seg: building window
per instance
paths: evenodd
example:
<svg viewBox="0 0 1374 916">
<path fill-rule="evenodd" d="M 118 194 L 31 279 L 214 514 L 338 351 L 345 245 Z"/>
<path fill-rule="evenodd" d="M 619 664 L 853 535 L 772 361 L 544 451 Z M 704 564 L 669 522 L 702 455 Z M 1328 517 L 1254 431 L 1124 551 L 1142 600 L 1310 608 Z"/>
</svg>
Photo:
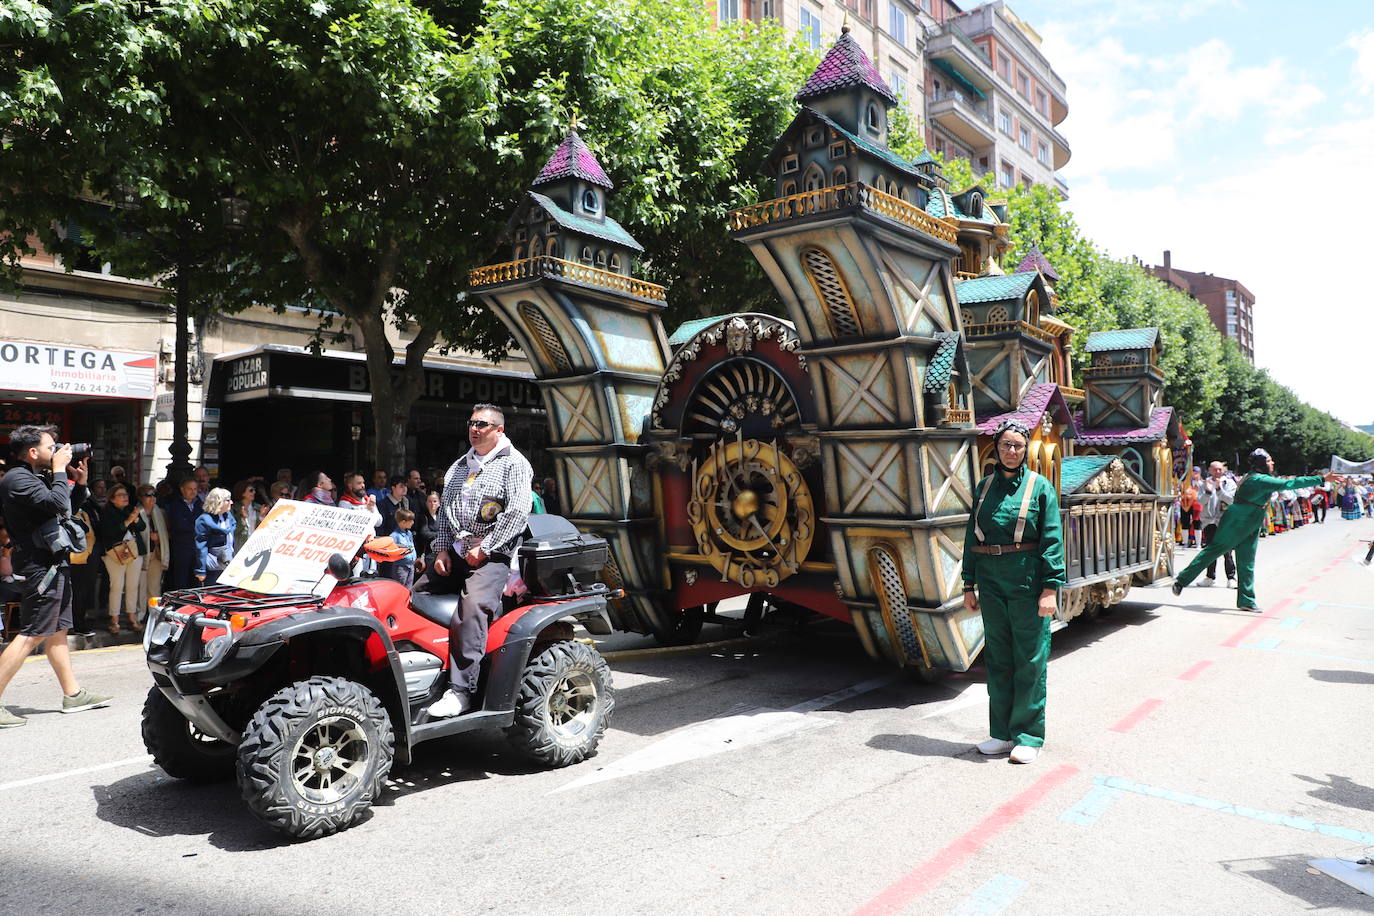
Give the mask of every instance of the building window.
<svg viewBox="0 0 1374 916">
<path fill-rule="evenodd" d="M 907 43 L 907 13 L 893 2 L 889 8 L 890 12 L 889 21 L 889 32 L 894 39 L 904 47 Z"/>
<path fill-rule="evenodd" d="M 1030 86 L 1030 82 L 1029 77 L 1025 73 L 1018 70 L 1017 77 L 1017 92 L 1024 98 L 1029 100 Z"/>
<path fill-rule="evenodd" d="M 1011 136 L 1013 128 L 1011 115 L 1007 110 L 1001 109 L 998 113 L 998 125 L 1000 130 L 1006 135 Z"/>
<path fill-rule="evenodd" d="M 846 0 L 846 5 L 849 9 L 854 11 L 865 21 L 873 21 L 873 0 Z"/>
<path fill-rule="evenodd" d="M 595 261 L 596 267 L 603 269 L 606 267 L 607 261 L 607 253 L 604 249 L 596 251 L 596 257 Z"/>
<path fill-rule="evenodd" d="M 879 132 L 881 128 L 881 118 L 878 106 L 875 102 L 870 101 L 867 107 L 867 126 L 870 131 L 875 132 Z"/>
<path fill-rule="evenodd" d="M 1003 187 L 1012 187 L 1015 183 L 1015 175 L 1013 167 L 1005 161 L 1001 163 L 1000 172 L 1000 182 Z"/>
<path fill-rule="evenodd" d="M 618 254 L 612 254 L 610 258 L 609 268 L 612 272 L 621 273 L 621 260 Z"/>
<path fill-rule="evenodd" d="M 835 186 L 841 186 L 848 183 L 848 176 L 847 169 L 843 166 L 838 166 L 833 170 L 832 177 L 832 184 Z"/>
<path fill-rule="evenodd" d="M 829 151 L 829 158 L 833 160 L 846 158 L 847 154 L 847 145 L 844 141 L 830 144 Z"/>
<path fill-rule="evenodd" d="M 1050 165 L 1050 153 L 1049 146 L 1041 140 L 1038 144 L 1037 160 L 1048 168 Z"/>
<path fill-rule="evenodd" d="M 812 148 L 820 146 L 824 142 L 825 136 L 824 129 L 818 126 L 808 127 L 805 133 L 804 145 L 808 148 Z"/>
<path fill-rule="evenodd" d="M 1027 151 L 1030 151 L 1031 147 L 1031 134 L 1028 128 L 1022 126 L 1019 131 L 1019 142 L 1021 147 Z"/>
<path fill-rule="evenodd" d="M 588 246 L 584 246 L 581 251 L 580 259 L 582 263 L 589 266 L 593 264 L 593 256 L 592 249 Z"/>
<path fill-rule="evenodd" d="M 776 9 L 776 4 L 775 0 L 762 0 L 760 7 L 760 19 L 773 19 L 777 18 Z"/>
<path fill-rule="evenodd" d="M 718 14 L 718 18 L 720 22 L 736 21 L 740 18 L 740 0 L 718 0 L 717 6 Z"/>
<path fill-rule="evenodd" d="M 821 45 L 821 15 L 819 11 L 803 4 L 800 11 L 800 30 L 806 42 L 814 49 L 819 49 Z"/>
<path fill-rule="evenodd" d="M 1049 102 L 1047 93 L 1042 90 L 1037 90 L 1036 95 L 1036 107 L 1041 113 L 1047 116 L 1049 115 Z"/>
<path fill-rule="evenodd" d="M 795 195 L 797 192 L 797 184 L 795 180 L 788 180 L 782 184 L 782 195 L 785 197 Z"/>
<path fill-rule="evenodd" d="M 1010 59 L 1007 55 L 998 53 L 998 72 L 1002 79 L 1009 84 L 1011 83 L 1011 63 Z"/>
<path fill-rule="evenodd" d="M 584 210 L 589 213 L 597 213 L 599 206 L 598 198 L 595 191 L 588 189 L 583 192 L 582 199 L 582 206 Z"/>
<path fill-rule="evenodd" d="M 799 170 L 799 157 L 794 154 L 785 157 L 782 162 L 781 169 L 781 174 L 789 174 Z"/>
<path fill-rule="evenodd" d="M 559 251 L 557 243 L 555 239 L 549 239 L 547 243 L 547 248 L 546 252 L 547 256 L 554 258 L 559 258 Z"/>
<path fill-rule="evenodd" d="M 890 74 L 890 87 L 895 95 L 901 100 L 905 101 L 906 97 L 907 77 L 904 71 L 894 67 Z"/>
</svg>

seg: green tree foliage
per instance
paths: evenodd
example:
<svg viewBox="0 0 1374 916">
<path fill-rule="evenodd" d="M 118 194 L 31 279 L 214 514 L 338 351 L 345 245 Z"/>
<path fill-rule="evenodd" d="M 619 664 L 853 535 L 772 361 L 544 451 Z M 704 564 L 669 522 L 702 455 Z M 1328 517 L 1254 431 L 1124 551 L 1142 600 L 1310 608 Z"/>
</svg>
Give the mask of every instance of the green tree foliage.
<svg viewBox="0 0 1374 916">
<path fill-rule="evenodd" d="M 50 226 L 70 218 L 70 198 L 139 199 L 137 208 L 110 214 L 92 241 L 136 275 L 167 276 L 172 263 L 195 264 L 196 295 L 203 304 L 225 312 L 260 304 L 317 306 L 324 329 L 355 326 L 366 340 L 380 465 L 400 470 L 406 421 L 422 386 L 421 357 L 436 343 L 501 354 L 510 338 L 487 310 L 463 294 L 469 269 L 507 257 L 502 232 L 520 194 L 561 138 L 574 111 L 619 190 L 611 209 L 645 244 L 645 274 L 671 283 L 672 310 L 682 317 L 775 305 L 759 269 L 728 237 L 726 210 L 758 200 L 766 185 L 752 173 L 794 110 L 791 96 L 815 62 L 813 53 L 775 27 L 714 28 L 704 7 L 667 0 L 490 0 L 483 4 L 437 0 L 159 0 L 114 0 L 85 4 L 24 0 L 0 10 L 0 116 L 10 125 L 6 160 L 25 164 L 0 191 L 0 213 L 11 265 L 32 233 L 58 249 L 67 242 Z M 217 201 L 230 193 L 252 202 L 251 224 L 231 247 L 220 229 Z M 411 330 L 403 370 L 393 377 L 392 327 Z"/>
</svg>

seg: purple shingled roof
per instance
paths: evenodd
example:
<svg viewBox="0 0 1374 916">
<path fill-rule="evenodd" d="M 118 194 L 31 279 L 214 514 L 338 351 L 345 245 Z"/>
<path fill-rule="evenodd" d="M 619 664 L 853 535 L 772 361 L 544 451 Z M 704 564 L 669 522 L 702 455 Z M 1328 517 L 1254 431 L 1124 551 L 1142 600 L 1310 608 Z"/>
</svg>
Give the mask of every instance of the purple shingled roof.
<svg viewBox="0 0 1374 916">
<path fill-rule="evenodd" d="M 1033 430 L 1041 421 L 1043 414 L 1057 402 L 1062 416 L 1069 418 L 1069 427 L 1066 431 L 1065 438 L 1077 438 L 1076 427 L 1078 418 L 1072 415 L 1059 390 L 1059 385 L 1052 383 L 1039 383 L 1031 386 L 1015 410 L 985 418 L 977 418 L 977 427 L 982 435 L 992 435 L 1000 424 L 1007 420 L 1015 420 Z"/>
<path fill-rule="evenodd" d="M 1016 272 L 1038 269 L 1046 279 L 1053 283 L 1060 279 L 1056 270 L 1037 246 L 1032 245 L 1029 251 L 1017 267 Z"/>
<path fill-rule="evenodd" d="M 1082 411 L 1075 413 L 1074 420 L 1078 427 L 1077 440 L 1079 444 L 1087 446 L 1098 445 L 1122 445 L 1157 441 L 1168 438 L 1172 439 L 1170 426 L 1174 425 L 1174 409 L 1170 407 L 1159 407 L 1152 411 L 1149 426 L 1137 429 L 1115 428 L 1088 428 L 1083 425 L 1084 419 Z"/>
<path fill-rule="evenodd" d="M 531 186 L 536 187 L 548 183 L 571 177 L 578 178 L 610 190 L 613 186 L 595 157 L 580 137 L 576 131 L 570 130 L 565 139 L 556 150 Z"/>
<path fill-rule="evenodd" d="M 845 26 L 841 35 L 795 97 L 795 101 L 802 102 L 838 91 L 860 86 L 867 86 L 892 105 L 897 104 L 897 98 L 870 59 Z"/>
</svg>

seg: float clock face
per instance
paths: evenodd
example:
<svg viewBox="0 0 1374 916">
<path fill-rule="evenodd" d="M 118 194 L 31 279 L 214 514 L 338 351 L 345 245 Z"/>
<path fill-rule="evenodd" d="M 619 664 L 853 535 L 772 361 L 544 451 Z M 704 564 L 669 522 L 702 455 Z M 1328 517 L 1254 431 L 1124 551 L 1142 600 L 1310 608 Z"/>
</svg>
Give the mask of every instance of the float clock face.
<svg viewBox="0 0 1374 916">
<path fill-rule="evenodd" d="M 814 510 L 808 487 L 798 467 L 776 444 L 738 437 L 732 442 L 715 442 L 704 460 L 693 468 L 693 494 L 687 508 L 698 550 L 724 578 L 748 588 L 773 586 L 798 571 L 811 546 L 814 535 Z"/>
</svg>

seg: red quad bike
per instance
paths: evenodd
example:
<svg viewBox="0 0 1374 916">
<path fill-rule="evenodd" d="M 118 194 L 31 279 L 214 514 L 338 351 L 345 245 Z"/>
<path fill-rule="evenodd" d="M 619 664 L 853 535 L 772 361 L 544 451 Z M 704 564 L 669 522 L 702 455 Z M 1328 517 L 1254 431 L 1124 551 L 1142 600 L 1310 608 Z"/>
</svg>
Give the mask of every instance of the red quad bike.
<svg viewBox="0 0 1374 916">
<path fill-rule="evenodd" d="M 418 743 L 477 729 L 504 728 L 515 749 L 551 768 L 571 765 L 594 754 L 615 706 L 609 668 L 593 646 L 574 640 L 574 620 L 598 635 L 611 632 L 605 602 L 617 595 L 598 579 L 608 553 L 604 539 L 582 534 L 561 516 L 532 515 L 518 561 L 528 592 L 491 625 L 474 709 L 459 717 L 432 720 L 425 711 L 449 686 L 448 626 L 460 596 L 413 593 L 391 580 L 353 578 L 348 560 L 336 553 L 329 567 L 338 582 L 326 599 L 311 595 L 264 595 L 228 585 L 167 592 L 147 620 L 144 645 L 154 682 L 143 708 L 142 736 L 155 762 L 171 776 L 204 783 L 236 775 L 243 798 L 258 818 L 296 838 L 316 838 L 357 824 L 382 790 L 394 759 L 408 764 Z"/>
</svg>

